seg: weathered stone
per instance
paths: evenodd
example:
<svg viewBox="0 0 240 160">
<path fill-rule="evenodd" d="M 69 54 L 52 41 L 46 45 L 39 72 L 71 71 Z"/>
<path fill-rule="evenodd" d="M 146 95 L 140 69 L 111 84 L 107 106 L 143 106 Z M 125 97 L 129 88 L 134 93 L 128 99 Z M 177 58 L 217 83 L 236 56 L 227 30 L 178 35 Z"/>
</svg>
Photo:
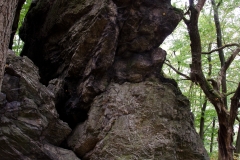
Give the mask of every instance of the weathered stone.
<svg viewBox="0 0 240 160">
<path fill-rule="evenodd" d="M 193 117 L 190 111 L 188 101 L 178 89 L 175 81 L 163 77 L 160 73 L 166 57 L 166 52 L 158 47 L 175 28 L 182 18 L 182 13 L 170 5 L 171 0 L 103 0 L 99 1 L 93 0 L 74 1 L 64 0 L 49 0 L 41 1 L 37 0 L 32 3 L 20 33 L 25 43 L 22 54 L 28 56 L 39 68 L 42 83 L 49 86 L 47 88 L 39 83 L 40 78 L 36 68 L 29 59 L 23 56 L 20 69 L 18 64 L 13 70 L 11 64 L 7 68 L 7 73 L 11 76 L 19 77 L 19 83 L 13 82 L 21 89 L 13 94 L 17 95 L 9 98 L 12 102 L 5 102 L 4 95 L 0 95 L 1 108 L 0 113 L 6 115 L 1 119 L 4 124 L 10 123 L 15 119 L 21 119 L 15 123 L 19 126 L 11 138 L 19 139 L 22 135 L 19 131 L 24 132 L 27 138 L 20 138 L 24 141 L 17 141 L 13 146 L 20 144 L 30 144 L 34 149 L 33 156 L 42 159 L 52 159 L 56 158 L 75 159 L 75 155 L 59 147 L 70 131 L 67 125 L 58 119 L 55 107 L 56 107 L 61 119 L 67 122 L 74 130 L 63 144 L 64 146 L 72 149 L 76 154 L 84 159 L 96 160 L 127 159 L 177 159 L 182 160 L 189 159 L 193 160 L 208 159 L 206 152 L 193 126 Z M 15 149 L 24 155 L 29 149 L 25 150 Z M 13 129 L 12 124 L 10 129 L 6 127 L 6 131 Z M 9 81 L 13 77 L 5 79 Z M 7 151 L 13 151 L 9 147 Z M 56 153 L 60 153 L 59 157 Z"/>
<path fill-rule="evenodd" d="M 3 81 L 2 93 L 3 91 L 6 95 L 6 97 L 9 102 L 14 101 L 16 101 L 18 98 L 19 93 L 18 93 L 20 89 L 18 85 L 19 83 L 19 77 L 15 76 L 12 76 L 8 74 L 5 74 Z"/>
<path fill-rule="evenodd" d="M 129 159 L 176 160 L 174 159 L 183 160 L 205 160 L 209 159 L 206 151 L 203 146 L 200 138 L 196 132 L 193 123 L 193 116 L 190 111 L 189 102 L 183 95 L 176 93 L 171 88 L 173 87 L 168 83 L 161 83 L 157 81 L 153 82 L 148 81 L 139 83 L 125 83 L 121 85 L 113 83 L 109 86 L 105 92 L 95 98 L 92 104 L 87 121 L 78 125 L 71 136 L 68 139 L 68 145 L 72 148 L 75 153 L 84 159 L 97 160 L 124 159 Z"/>
<path fill-rule="evenodd" d="M 39 68 L 42 82 L 47 85 L 51 79 L 60 79 L 64 81 L 66 90 L 69 92 L 61 98 L 56 98 L 56 102 L 65 98 L 65 102 L 60 107 L 71 115 L 78 117 L 75 110 L 89 110 L 89 105 L 95 96 L 105 91 L 105 90 L 111 80 L 122 83 L 127 81 L 134 82 L 141 82 L 152 76 L 159 77 L 166 54 L 163 50 L 158 48 L 163 41 L 175 28 L 181 19 L 181 13 L 172 7 L 169 0 L 153 0 L 155 1 L 143 0 L 130 1 L 106 0 L 99 1 L 93 0 L 80 1 L 56 0 L 49 0 L 45 1 L 36 1 L 31 7 L 20 32 L 20 35 L 25 42 L 24 48 L 22 54 L 28 56 Z M 73 117 L 66 115 L 67 119 Z"/>
<path fill-rule="evenodd" d="M 51 144 L 44 144 L 44 152 L 53 160 L 78 160 L 80 159 L 76 157 L 76 156 L 72 151 L 65 149 L 50 145 Z"/>
<path fill-rule="evenodd" d="M 6 100 L 6 94 L 5 94 L 1 92 L 0 93 L 0 108 L 1 108 L 6 105 L 7 101 Z"/>
<path fill-rule="evenodd" d="M 54 95 L 54 99 L 56 104 L 60 98 L 61 99 L 65 97 L 65 92 L 66 94 L 67 90 L 68 89 L 64 90 L 65 83 L 64 80 L 60 79 L 54 79 L 50 81 L 48 86 L 47 87 Z"/>
<path fill-rule="evenodd" d="M 8 160 L 18 159 L 19 160 L 37 160 L 41 159 L 48 160 L 59 160 L 68 157 L 72 159 L 78 159 L 72 151 L 58 147 L 64 140 L 70 134 L 71 130 L 66 123 L 60 120 L 55 108 L 54 100 L 54 94 L 43 85 L 39 81 L 38 68 L 26 57 L 17 57 L 13 54 L 9 54 L 7 59 L 6 72 L 4 78 L 3 88 L 0 97 L 0 150 L 1 159 Z"/>
</svg>

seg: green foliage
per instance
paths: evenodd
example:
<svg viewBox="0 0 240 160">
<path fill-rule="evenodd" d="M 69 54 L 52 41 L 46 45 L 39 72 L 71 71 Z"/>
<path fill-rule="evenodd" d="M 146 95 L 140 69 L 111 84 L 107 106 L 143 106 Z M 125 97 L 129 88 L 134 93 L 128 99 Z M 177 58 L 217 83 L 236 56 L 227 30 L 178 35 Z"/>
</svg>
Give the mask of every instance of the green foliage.
<svg viewBox="0 0 240 160">
<path fill-rule="evenodd" d="M 27 13 L 30 6 L 32 0 L 26 0 L 26 2 L 24 4 L 20 13 L 20 15 L 18 27 L 16 34 L 14 38 L 14 42 L 12 47 L 14 52 L 17 54 L 15 55 L 20 55 L 20 53 L 23 47 L 24 43 L 20 38 L 19 35 L 19 29 L 22 25 L 22 24 L 24 21 L 25 16 Z"/>
<path fill-rule="evenodd" d="M 215 153 L 212 153 L 208 156 L 210 156 L 210 160 L 218 160 L 218 152 L 213 152 Z"/>
<path fill-rule="evenodd" d="M 183 22 L 178 25 L 176 30 L 165 40 L 161 47 L 167 51 L 167 62 L 180 72 L 188 76 L 190 72 L 191 57 L 190 52 L 190 42 L 187 29 Z M 236 43 L 240 43 L 240 23 L 239 19 L 240 7 L 240 3 L 238 0 L 228 1 L 230 0 L 222 2 L 220 6 L 219 11 L 219 16 L 222 29 L 223 41 L 224 44 Z M 171 68 L 164 64 L 164 73 L 177 81 L 184 95 L 185 95 L 190 99 L 191 105 L 191 109 L 195 116 L 195 126 L 198 132 L 199 131 L 201 114 L 201 110 L 205 99 L 204 95 L 199 87 L 193 83 L 177 73 Z M 201 37 L 202 47 L 203 52 L 207 52 L 217 48 L 216 33 L 213 15 L 213 10 L 211 5 L 211 1 L 207 1 L 202 12 L 201 13 L 199 19 L 199 29 Z M 214 108 L 208 101 L 207 106 L 205 113 L 204 140 L 204 144 L 208 152 L 210 148 L 210 142 L 212 131 L 214 135 L 213 150 L 214 153 L 211 154 L 212 159 L 217 159 L 217 133 L 218 127 L 216 121 L 216 127 L 213 131 L 212 126 L 213 118 L 217 116 Z M 220 63 L 219 59 L 218 52 L 211 53 L 211 61 L 208 60 L 208 55 L 203 55 L 202 57 L 203 71 L 206 77 L 210 78 L 217 78 L 220 67 Z M 239 58 L 238 56 L 235 61 L 231 65 L 227 72 L 227 83 L 228 93 L 236 90 L 238 82 L 240 81 L 239 73 L 240 69 Z M 178 7 L 185 11 L 187 10 L 186 5 L 187 1 L 172 0 L 173 6 Z M 224 48 L 225 58 L 228 59 L 234 49 L 234 47 Z M 228 103 L 230 103 L 230 99 L 233 95 L 228 95 Z M 211 76 L 209 77 L 209 70 L 211 70 Z M 208 68 L 212 64 L 212 69 Z M 216 3 L 220 2 L 216 0 Z"/>
</svg>

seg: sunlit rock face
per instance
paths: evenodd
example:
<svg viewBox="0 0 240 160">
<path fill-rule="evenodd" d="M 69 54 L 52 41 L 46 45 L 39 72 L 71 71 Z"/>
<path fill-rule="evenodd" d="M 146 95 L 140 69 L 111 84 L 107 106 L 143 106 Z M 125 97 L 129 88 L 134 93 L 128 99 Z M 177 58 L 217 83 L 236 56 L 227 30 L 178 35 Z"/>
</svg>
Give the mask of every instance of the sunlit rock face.
<svg viewBox="0 0 240 160">
<path fill-rule="evenodd" d="M 162 67 L 166 57 L 166 52 L 158 47 L 164 40 L 176 27 L 181 20 L 182 13 L 171 6 L 170 0 L 103 0 L 99 1 L 93 0 L 70 1 L 66 0 L 35 0 L 32 4 L 20 32 L 21 37 L 25 43 L 22 53 L 23 58 L 10 57 L 4 80 L 3 92 L 0 96 L 1 102 L 1 115 L 7 118 L 2 118 L 2 124 L 9 124 L 14 132 L 4 129 L 2 141 L 6 149 L 3 154 L 22 158 L 27 154 L 29 159 L 84 159 L 88 160 L 137 159 L 195 160 L 208 159 L 207 155 L 202 143 L 193 126 L 193 117 L 189 107 L 189 102 L 180 92 L 175 81 L 165 78 L 161 75 Z M 26 146 L 27 143 L 32 149 L 21 148 L 20 146 Z M 11 150 L 19 151 L 12 155 Z"/>
</svg>

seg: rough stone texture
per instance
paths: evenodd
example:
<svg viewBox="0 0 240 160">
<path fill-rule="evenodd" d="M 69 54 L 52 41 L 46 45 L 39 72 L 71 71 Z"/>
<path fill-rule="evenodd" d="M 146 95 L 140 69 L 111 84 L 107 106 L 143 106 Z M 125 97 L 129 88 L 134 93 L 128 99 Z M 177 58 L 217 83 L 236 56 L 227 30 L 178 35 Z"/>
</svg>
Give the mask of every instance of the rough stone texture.
<svg viewBox="0 0 240 160">
<path fill-rule="evenodd" d="M 31 69 L 17 73 L 8 68 L 5 79 L 6 85 L 5 94 L 0 94 L 0 104 L 6 108 L 6 99 L 15 105 L 20 102 L 20 106 L 34 106 L 38 112 L 49 124 L 43 125 L 40 133 L 38 128 L 30 131 L 26 129 L 33 138 L 39 137 L 43 141 L 32 140 L 38 142 L 36 146 L 40 145 L 41 150 L 34 150 L 50 159 L 54 157 L 60 159 L 74 159 L 74 154 L 65 149 L 59 147 L 60 142 L 69 134 L 70 130 L 67 125 L 58 119 L 55 107 L 60 115 L 60 119 L 68 123 L 74 131 L 62 145 L 71 149 L 81 158 L 93 160 L 134 159 L 156 159 L 167 160 L 176 159 L 183 160 L 187 159 L 196 160 L 208 159 L 206 152 L 193 126 L 193 118 L 189 108 L 188 100 L 182 96 L 175 81 L 164 78 L 160 73 L 166 57 L 166 52 L 158 47 L 175 28 L 182 17 L 182 12 L 172 7 L 169 0 L 78 0 L 47 0 L 43 1 L 34 0 L 26 17 L 20 35 L 25 43 L 22 54 L 30 58 L 39 68 L 41 80 L 47 87 L 40 85 L 36 67 L 32 65 Z M 11 86 L 20 88 L 21 94 L 14 90 L 9 91 Z M 50 107 L 52 112 L 46 111 L 43 106 Z M 19 128 L 20 131 L 26 131 L 24 126 Z M 32 122 L 32 117 L 23 120 Z M 34 78 L 27 79 L 32 73 Z M 18 153 L 27 153 L 24 149 Z M 18 137 L 18 131 L 13 137 Z M 10 81 L 13 85 L 7 85 Z M 22 59 L 28 61 L 26 57 Z M 22 76 L 22 72 L 27 75 Z M 11 106 L 7 110 L 11 111 Z M 34 152 L 34 156 L 39 155 Z"/>
<path fill-rule="evenodd" d="M 87 121 L 77 126 L 73 133 L 68 139 L 68 145 L 72 148 L 75 153 L 84 159 L 97 160 L 108 160 L 112 159 L 121 160 L 138 160 L 142 159 L 157 160 L 202 160 L 209 159 L 205 150 L 193 126 L 193 117 L 189 107 L 189 101 L 182 95 L 173 90 L 175 87 L 170 84 L 162 84 L 164 83 L 146 81 L 139 83 L 125 83 L 121 85 L 112 83 L 104 93 L 96 97 L 91 107 Z"/>
<path fill-rule="evenodd" d="M 76 1 L 62 0 L 47 0 L 45 1 L 34 1 L 26 18 L 20 34 L 25 43 L 22 55 L 28 56 L 39 67 L 41 80 L 46 85 L 53 79 L 63 80 L 65 89 L 67 92 L 63 98 L 65 102 L 58 106 L 59 110 L 65 110 L 65 119 L 72 119 L 72 121 L 80 122 L 84 115 L 78 116 L 83 112 L 87 112 L 93 98 L 100 93 L 104 92 L 110 81 L 122 83 L 126 81 L 133 82 L 140 82 L 151 76 L 159 77 L 164 60 L 166 56 L 166 52 L 158 47 L 163 41 L 175 28 L 181 19 L 181 12 L 171 6 L 170 0 L 138 0 L 134 1 L 126 0 L 122 1 L 118 0 L 103 0 L 99 1 L 93 0 Z"/>
<path fill-rule="evenodd" d="M 3 83 L 2 90 L 3 93 L 0 93 L 0 155 L 2 160 L 38 160 L 42 159 L 47 160 L 60 160 L 67 159 L 63 157 L 68 157 L 75 160 L 78 159 L 72 151 L 58 147 L 66 138 L 70 134 L 71 130 L 67 124 L 60 120 L 54 104 L 54 94 L 43 85 L 39 81 L 38 69 L 32 62 L 31 60 L 26 57 L 17 57 L 13 54 L 9 54 L 7 59 L 6 70 Z"/>
</svg>

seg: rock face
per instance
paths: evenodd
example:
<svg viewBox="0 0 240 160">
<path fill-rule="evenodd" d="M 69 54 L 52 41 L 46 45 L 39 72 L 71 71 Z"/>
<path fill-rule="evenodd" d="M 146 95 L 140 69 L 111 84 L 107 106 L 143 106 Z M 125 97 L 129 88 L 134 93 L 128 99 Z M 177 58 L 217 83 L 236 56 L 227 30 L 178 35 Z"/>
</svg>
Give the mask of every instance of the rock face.
<svg viewBox="0 0 240 160">
<path fill-rule="evenodd" d="M 157 81 L 153 82 L 147 81 L 139 83 L 131 83 L 127 82 L 121 85 L 114 83 L 110 84 L 106 91 L 95 98 L 92 104 L 87 121 L 77 126 L 72 135 L 68 139 L 68 145 L 72 148 L 75 153 L 84 159 L 99 160 L 109 160 L 114 159 L 118 160 L 137 159 L 166 160 L 201 160 L 208 159 L 207 154 L 193 126 L 193 116 L 190 111 L 189 102 L 184 96 L 176 92 L 175 87 L 170 84 L 164 84 Z"/>
<path fill-rule="evenodd" d="M 181 94 L 175 81 L 164 78 L 160 73 L 167 53 L 158 47 L 175 28 L 181 19 L 183 13 L 172 7 L 169 0 L 103 0 L 99 1 L 93 0 L 81 0 L 77 1 L 61 0 L 33 0 L 20 33 L 25 43 L 21 58 L 9 55 L 3 87 L 0 96 L 0 112 L 1 116 L 0 129 L 0 139 L 1 147 L 0 154 L 9 159 L 61 159 L 72 160 L 80 158 L 87 160 L 153 159 L 170 160 L 204 160 L 209 158 L 193 126 L 193 117 L 190 111 L 188 100 Z"/>
<path fill-rule="evenodd" d="M 115 0 L 103 0 L 99 1 L 93 0 L 78 1 L 60 0 L 47 0 L 45 1 L 35 1 L 32 5 L 20 33 L 21 38 L 25 41 L 25 45 L 22 54 L 28 56 L 39 67 L 41 80 L 46 85 L 53 79 L 64 82 L 62 88 L 68 91 L 58 100 L 67 99 L 59 107 L 57 104 L 58 110 L 62 110 L 62 117 L 71 122 L 79 122 L 84 115 L 79 116 L 82 112 L 87 112 L 94 97 L 100 93 L 104 92 L 110 81 L 114 81 L 120 83 L 127 82 L 140 82 L 151 76 L 159 77 L 164 60 L 167 52 L 158 47 L 163 41 L 175 28 L 181 19 L 181 12 L 171 6 L 170 0 L 139 0 L 133 1 L 127 0 L 123 1 Z"/>
<path fill-rule="evenodd" d="M 66 138 L 71 132 L 71 130 L 67 124 L 59 119 L 58 116 L 53 99 L 54 95 L 53 93 L 39 82 L 38 68 L 26 57 L 17 57 L 10 53 L 8 56 L 5 74 L 2 89 L 0 96 L 0 151 L 1 159 L 6 160 L 11 160 L 15 159 L 22 160 L 37 160 L 41 159 L 48 160 L 64 160 L 64 157 L 69 157 L 76 160 L 78 159 L 72 151 L 58 147 Z"/>
</svg>

